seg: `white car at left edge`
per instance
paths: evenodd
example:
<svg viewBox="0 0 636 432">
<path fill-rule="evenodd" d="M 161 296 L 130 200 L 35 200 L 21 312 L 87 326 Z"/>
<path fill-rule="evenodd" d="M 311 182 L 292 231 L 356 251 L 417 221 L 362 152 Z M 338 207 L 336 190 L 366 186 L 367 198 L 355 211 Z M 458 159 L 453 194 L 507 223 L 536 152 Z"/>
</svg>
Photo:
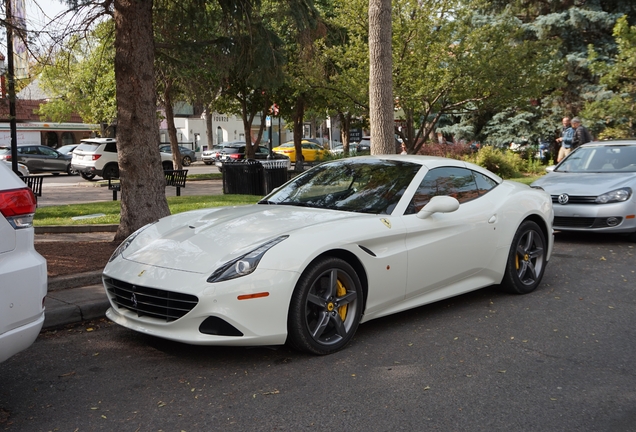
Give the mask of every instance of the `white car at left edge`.
<svg viewBox="0 0 636 432">
<path fill-rule="evenodd" d="M 34 237 L 33 218 L 36 208 L 36 201 L 32 191 L 23 181 L 4 164 L 0 164 L 0 363 L 29 347 L 36 339 L 44 323 L 44 300 L 47 293 L 47 268 L 46 261 L 34 248 Z"/>
<path fill-rule="evenodd" d="M 453 159 L 404 155 L 354 157 L 326 162 L 300 174 L 253 205 L 203 209 L 167 216 L 138 230 L 120 245 L 103 271 L 103 281 L 111 306 L 106 315 L 117 324 L 146 334 L 192 344 L 209 345 L 278 345 L 287 343 L 305 352 L 322 355 L 341 350 L 351 341 L 360 323 L 496 284 L 515 294 L 530 293 L 539 286 L 553 247 L 552 221 L 553 211 L 549 195 L 543 190 L 504 180 L 481 167 Z"/>
</svg>

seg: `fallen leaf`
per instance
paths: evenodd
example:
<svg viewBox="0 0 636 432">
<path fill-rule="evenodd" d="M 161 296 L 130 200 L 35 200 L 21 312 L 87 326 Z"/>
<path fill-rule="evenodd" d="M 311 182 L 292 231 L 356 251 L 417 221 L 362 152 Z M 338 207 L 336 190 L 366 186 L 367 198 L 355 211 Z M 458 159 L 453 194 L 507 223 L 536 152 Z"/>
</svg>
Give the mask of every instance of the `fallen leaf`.
<svg viewBox="0 0 636 432">
<path fill-rule="evenodd" d="M 64 374 L 58 376 L 60 377 L 64 377 L 71 376 L 75 374 L 75 371 L 74 371 Z"/>
<path fill-rule="evenodd" d="M 157 405 L 159 406 L 157 407 L 163 407 L 167 405 L 165 402 L 159 401 Z"/>
<path fill-rule="evenodd" d="M 94 331 L 94 328 L 91 327 L 86 329 L 87 332 L 91 332 Z"/>
<path fill-rule="evenodd" d="M 502 373 L 506 373 L 506 370 L 500 370 L 497 372 Z"/>
<path fill-rule="evenodd" d="M 606 261 L 606 258 L 605 257 L 601 257 L 600 260 L 602 261 Z"/>
<path fill-rule="evenodd" d="M 262 393 L 262 395 L 269 395 L 278 394 L 281 392 L 278 390 L 272 390 L 274 391 L 266 392 Z"/>
</svg>

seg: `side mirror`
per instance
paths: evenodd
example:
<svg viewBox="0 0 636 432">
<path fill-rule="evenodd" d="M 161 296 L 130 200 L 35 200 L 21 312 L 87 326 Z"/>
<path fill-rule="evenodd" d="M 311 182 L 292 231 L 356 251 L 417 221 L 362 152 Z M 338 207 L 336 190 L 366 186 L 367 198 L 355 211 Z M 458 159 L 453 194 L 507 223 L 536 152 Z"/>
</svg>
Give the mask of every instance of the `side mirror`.
<svg viewBox="0 0 636 432">
<path fill-rule="evenodd" d="M 459 207 L 459 201 L 453 197 L 447 196 L 435 196 L 417 213 L 417 217 L 421 219 L 426 219 L 434 213 L 448 213 L 456 211 Z"/>
</svg>

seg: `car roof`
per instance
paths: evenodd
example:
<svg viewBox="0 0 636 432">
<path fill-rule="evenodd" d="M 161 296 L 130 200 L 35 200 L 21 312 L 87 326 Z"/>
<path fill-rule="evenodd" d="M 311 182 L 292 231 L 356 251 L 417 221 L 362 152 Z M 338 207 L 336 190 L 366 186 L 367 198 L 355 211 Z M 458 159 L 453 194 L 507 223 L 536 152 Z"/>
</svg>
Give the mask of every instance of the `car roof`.
<svg viewBox="0 0 636 432">
<path fill-rule="evenodd" d="M 81 142 L 84 143 L 94 143 L 101 144 L 105 143 L 116 142 L 116 139 L 112 138 L 91 138 L 87 139 L 82 139 Z"/>
<path fill-rule="evenodd" d="M 621 145 L 632 146 L 636 146 L 636 139 L 627 140 L 623 139 L 619 140 L 596 141 L 595 141 L 587 143 L 581 146 L 587 147 L 604 146 L 612 146 Z"/>
</svg>

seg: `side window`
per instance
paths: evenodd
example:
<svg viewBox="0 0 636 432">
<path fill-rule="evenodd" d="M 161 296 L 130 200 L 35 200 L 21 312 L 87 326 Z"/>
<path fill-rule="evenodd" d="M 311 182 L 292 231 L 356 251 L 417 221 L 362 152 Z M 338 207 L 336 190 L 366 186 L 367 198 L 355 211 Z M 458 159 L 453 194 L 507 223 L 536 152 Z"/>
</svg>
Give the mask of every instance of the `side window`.
<svg viewBox="0 0 636 432">
<path fill-rule="evenodd" d="M 479 195 L 483 195 L 488 192 L 499 184 L 496 181 L 487 176 L 477 172 L 473 172 Z"/>
<path fill-rule="evenodd" d="M 46 147 L 39 147 L 39 152 L 44 155 L 46 156 L 57 157 L 57 152 L 56 152 L 53 150 Z"/>
<path fill-rule="evenodd" d="M 259 154 L 263 154 L 265 155 L 269 154 L 269 152 L 268 148 L 261 146 L 260 145 L 257 149 L 257 153 Z"/>
<path fill-rule="evenodd" d="M 442 196 L 447 195 L 456 198 L 461 204 L 479 196 L 479 192 L 472 171 L 464 168 L 450 167 L 443 167 L 430 170 L 426 175 L 415 194 L 405 214 L 411 214 L 419 212 L 434 196 Z"/>
<path fill-rule="evenodd" d="M 110 143 L 106 143 L 104 150 L 106 152 L 116 153 L 117 151 L 116 143 L 114 142 L 108 142 Z"/>
</svg>

